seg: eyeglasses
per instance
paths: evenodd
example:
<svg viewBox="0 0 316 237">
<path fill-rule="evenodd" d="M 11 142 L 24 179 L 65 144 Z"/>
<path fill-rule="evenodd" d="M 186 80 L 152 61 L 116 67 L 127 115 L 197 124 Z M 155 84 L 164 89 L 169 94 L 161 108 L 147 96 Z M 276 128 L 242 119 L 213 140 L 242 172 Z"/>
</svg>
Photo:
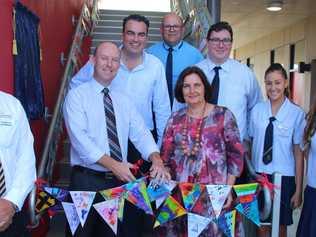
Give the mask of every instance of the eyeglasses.
<svg viewBox="0 0 316 237">
<path fill-rule="evenodd" d="M 214 44 L 219 45 L 221 43 L 226 46 L 229 46 L 232 42 L 233 41 L 229 38 L 222 38 L 224 39 L 216 38 L 210 38 L 209 41 L 210 41 Z"/>
<path fill-rule="evenodd" d="M 163 25 L 164 29 L 167 30 L 171 30 L 173 27 L 174 30 L 178 30 L 183 26 L 179 25 Z"/>
</svg>

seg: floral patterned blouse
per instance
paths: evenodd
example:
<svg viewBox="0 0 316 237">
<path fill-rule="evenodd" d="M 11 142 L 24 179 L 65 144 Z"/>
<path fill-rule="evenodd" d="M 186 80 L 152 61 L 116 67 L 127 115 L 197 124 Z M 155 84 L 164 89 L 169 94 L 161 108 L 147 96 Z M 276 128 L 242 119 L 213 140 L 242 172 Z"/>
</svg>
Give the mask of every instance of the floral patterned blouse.
<svg viewBox="0 0 316 237">
<path fill-rule="evenodd" d="M 203 118 L 202 124 L 198 121 L 199 119 L 190 117 L 186 118 L 186 108 L 180 110 L 174 113 L 170 118 L 167 124 L 163 138 L 161 155 L 165 165 L 169 168 L 173 180 L 184 182 L 188 182 L 206 184 L 227 184 L 228 174 L 239 176 L 243 168 L 243 147 L 240 140 L 239 132 L 236 121 L 232 113 L 226 107 L 215 106 L 208 116 Z M 158 231 L 160 236 L 187 236 L 186 231 L 186 221 L 181 217 L 168 223 Z M 190 151 L 194 146 L 197 128 L 201 124 L 200 148 L 198 152 L 195 156 L 188 157 L 184 155 L 183 148 L 181 145 L 182 140 L 186 139 L 186 143 Z M 201 236 L 222 236 L 222 232 L 215 225 L 209 225 L 208 229 L 202 232 Z M 187 119 L 187 138 L 183 138 L 183 127 Z M 240 236 L 241 226 L 236 222 L 236 236 Z"/>
</svg>

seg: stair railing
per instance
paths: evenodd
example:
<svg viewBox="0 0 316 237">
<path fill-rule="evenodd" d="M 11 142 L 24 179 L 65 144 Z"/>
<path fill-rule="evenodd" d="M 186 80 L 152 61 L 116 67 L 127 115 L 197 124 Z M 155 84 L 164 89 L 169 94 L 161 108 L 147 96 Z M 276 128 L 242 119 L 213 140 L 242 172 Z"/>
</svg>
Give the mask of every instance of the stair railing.
<svg viewBox="0 0 316 237">
<path fill-rule="evenodd" d="M 66 94 L 67 95 L 69 83 L 78 66 L 78 55 L 81 54 L 81 47 L 84 36 L 91 34 L 95 25 L 95 22 L 98 18 L 98 0 L 91 1 L 87 0 L 83 5 L 80 16 L 78 20 L 73 40 L 68 57 L 59 92 L 50 124 L 39 166 L 38 173 L 38 178 L 46 181 L 50 184 L 52 177 L 53 169 L 56 158 L 56 154 L 60 136 L 63 130 L 62 116 L 62 108 Z M 30 219 L 29 228 L 36 228 L 39 223 L 40 215 L 35 213 L 37 188 L 35 184 L 29 196 L 29 217 Z"/>
</svg>

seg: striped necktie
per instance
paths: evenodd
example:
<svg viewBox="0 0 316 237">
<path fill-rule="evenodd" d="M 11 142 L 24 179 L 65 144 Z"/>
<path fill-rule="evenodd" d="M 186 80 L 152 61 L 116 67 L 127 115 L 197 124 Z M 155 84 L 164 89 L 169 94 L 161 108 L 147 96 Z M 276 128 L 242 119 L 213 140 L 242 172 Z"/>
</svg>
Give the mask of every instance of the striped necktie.
<svg viewBox="0 0 316 237">
<path fill-rule="evenodd" d="M 1 161 L 0 162 L 0 197 L 1 197 L 5 194 L 6 190 L 5 181 L 4 172 Z"/>
<path fill-rule="evenodd" d="M 122 161 L 122 157 L 121 150 L 118 138 L 117 132 L 115 115 L 111 98 L 109 94 L 109 88 L 105 88 L 101 91 L 104 93 L 103 102 L 104 100 L 104 105 L 106 120 L 107 131 L 109 147 L 110 149 L 110 156 L 114 159 L 118 161 Z"/>
</svg>

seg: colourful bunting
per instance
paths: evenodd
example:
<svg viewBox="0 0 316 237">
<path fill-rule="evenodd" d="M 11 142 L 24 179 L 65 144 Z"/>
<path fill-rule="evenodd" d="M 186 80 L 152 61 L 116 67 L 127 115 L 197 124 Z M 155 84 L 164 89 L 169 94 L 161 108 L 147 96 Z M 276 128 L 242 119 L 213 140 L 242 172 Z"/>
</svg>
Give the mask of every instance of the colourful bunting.
<svg viewBox="0 0 316 237">
<path fill-rule="evenodd" d="M 167 182 L 162 184 L 164 188 L 168 190 L 170 192 L 168 193 L 167 193 L 163 196 L 157 199 L 156 200 L 156 206 L 157 208 L 161 206 L 161 205 L 171 193 L 174 188 L 176 187 L 177 183 L 178 182 L 170 180 Z"/>
<path fill-rule="evenodd" d="M 117 234 L 118 216 L 118 211 L 119 199 L 117 198 L 109 200 L 99 203 L 93 205 L 99 214 L 109 226 L 111 228 L 115 235 Z"/>
<path fill-rule="evenodd" d="M 208 193 L 206 187 L 198 199 L 195 203 L 190 212 L 206 217 L 216 218 Z"/>
<path fill-rule="evenodd" d="M 149 184 L 147 188 L 147 191 L 150 201 L 154 201 L 161 198 L 167 197 L 167 196 L 171 194 L 164 184 L 158 185 L 156 186 Z"/>
<path fill-rule="evenodd" d="M 184 205 L 187 211 L 190 211 L 195 203 L 199 197 L 204 188 L 204 185 L 189 183 L 180 183 L 179 186 L 182 196 Z"/>
<path fill-rule="evenodd" d="M 80 222 L 76 209 L 73 203 L 63 202 L 62 203 L 62 204 L 67 220 L 69 224 L 69 225 L 72 235 L 74 235 L 77 228 Z"/>
<path fill-rule="evenodd" d="M 247 195 L 240 197 L 240 203 L 235 207 L 237 211 L 244 215 L 255 224 L 258 226 L 260 226 L 259 212 L 258 206 L 258 202 L 255 194 L 249 194 L 251 195 Z"/>
<path fill-rule="evenodd" d="M 235 235 L 235 228 L 236 216 L 236 212 L 234 209 L 233 211 L 226 213 L 220 216 L 219 217 L 217 221 L 218 226 L 223 232 L 227 237 L 234 237 Z"/>
<path fill-rule="evenodd" d="M 223 206 L 231 190 L 231 186 L 229 185 L 207 185 L 206 187 L 208 192 L 211 203 L 216 217 L 218 218 L 221 212 Z"/>
<path fill-rule="evenodd" d="M 124 208 L 125 200 L 125 199 L 122 195 L 119 199 L 118 210 L 118 218 L 122 223 L 123 219 Z"/>
<path fill-rule="evenodd" d="M 72 198 L 74 204 L 80 221 L 82 228 L 84 225 L 91 207 L 96 193 L 95 192 L 81 191 L 70 191 L 70 194 Z"/>
<path fill-rule="evenodd" d="M 208 225 L 211 221 L 211 218 L 209 218 L 192 213 L 188 213 L 188 237 L 198 237 L 201 233 Z"/>
<path fill-rule="evenodd" d="M 54 187 L 44 187 L 44 191 L 45 191 L 58 200 L 58 201 L 63 202 L 66 200 L 67 196 L 69 193 L 68 191 L 60 188 Z"/>
<path fill-rule="evenodd" d="M 103 197 L 106 200 L 115 199 L 113 198 L 118 198 L 126 191 L 124 187 L 124 186 L 125 185 L 113 188 L 100 191 L 99 192 Z"/>
<path fill-rule="evenodd" d="M 157 227 L 162 224 L 172 220 L 176 218 L 186 214 L 186 210 L 171 196 L 169 196 L 165 201 L 162 207 L 161 208 L 153 228 Z"/>
<path fill-rule="evenodd" d="M 145 182 L 142 180 L 131 183 L 128 183 L 128 185 L 124 185 L 127 191 L 126 201 L 127 200 L 139 208 L 145 211 L 146 215 L 147 214 L 153 215 L 153 211 L 151 206 L 150 201 L 148 196 Z"/>
<path fill-rule="evenodd" d="M 234 185 L 233 187 L 238 197 L 245 195 L 255 194 L 253 193 L 255 193 L 258 186 L 258 183 L 249 183 L 251 184 L 246 184 Z"/>
<path fill-rule="evenodd" d="M 54 198 L 47 193 L 43 191 L 42 191 L 38 193 L 37 198 L 35 209 L 37 213 L 40 213 L 55 205 L 56 203 L 56 202 L 55 198 Z"/>
</svg>

